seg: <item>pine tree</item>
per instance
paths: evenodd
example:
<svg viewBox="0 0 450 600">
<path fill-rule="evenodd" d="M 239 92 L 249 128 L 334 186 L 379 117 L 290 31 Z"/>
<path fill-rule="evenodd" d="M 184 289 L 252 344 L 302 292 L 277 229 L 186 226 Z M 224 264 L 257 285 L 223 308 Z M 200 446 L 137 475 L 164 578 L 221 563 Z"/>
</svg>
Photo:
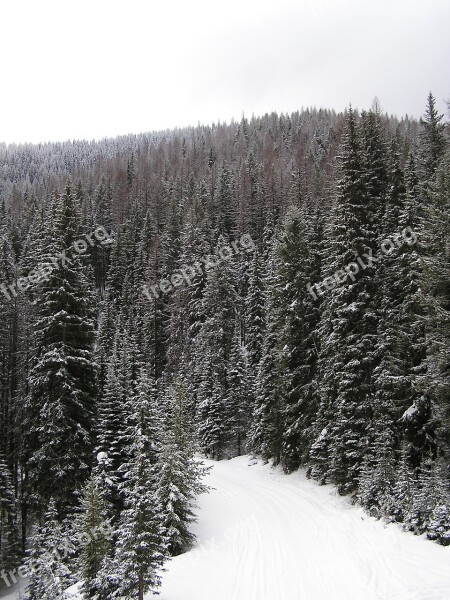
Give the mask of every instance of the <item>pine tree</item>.
<svg viewBox="0 0 450 600">
<path fill-rule="evenodd" d="M 17 510 L 11 474 L 7 465 L 1 453 L 0 454 L 0 570 L 11 571 L 17 567 L 21 556 L 18 530 L 17 523 Z"/>
<path fill-rule="evenodd" d="M 445 455 L 450 456 L 450 332 L 450 164 L 450 155 L 448 151 L 436 173 L 436 178 L 430 185 L 430 204 L 425 208 L 423 232 L 426 252 L 423 260 L 424 268 L 422 284 L 425 291 L 428 318 L 426 327 L 428 348 L 427 369 L 428 374 L 427 385 L 432 392 L 438 412 L 439 427 L 438 431 L 441 447 Z"/>
<path fill-rule="evenodd" d="M 105 179 L 102 177 L 95 193 L 93 212 L 92 230 L 87 233 L 95 232 L 99 228 L 103 228 L 110 236 L 112 233 L 112 223 L 111 190 Z M 95 278 L 96 286 L 100 293 L 100 297 L 104 297 L 111 247 L 111 243 L 99 243 L 94 245 L 91 250 L 91 257 Z"/>
<path fill-rule="evenodd" d="M 281 308 L 277 291 L 276 268 L 276 243 L 274 243 L 270 258 L 268 260 L 269 279 L 266 306 L 266 329 L 262 349 L 262 354 L 256 375 L 255 396 L 248 446 L 251 451 L 262 456 L 265 460 L 274 459 L 275 465 L 281 461 L 282 438 L 284 429 L 284 399 L 282 395 L 282 375 L 279 371 L 279 362 L 276 357 L 279 349 L 279 319 Z"/>
<path fill-rule="evenodd" d="M 113 597 L 143 600 L 145 593 L 150 590 L 154 593 L 160 584 L 160 574 L 166 553 L 161 507 L 158 501 L 156 489 L 156 476 L 154 460 L 153 440 L 148 436 L 152 428 L 151 418 L 152 412 L 147 395 L 142 393 L 136 398 L 134 412 L 136 421 L 134 426 L 129 451 L 130 461 L 125 465 L 126 476 L 121 488 L 125 501 L 125 507 L 122 512 L 117 534 L 116 549 L 113 562 L 109 570 L 117 583 L 117 590 L 113 593 Z"/>
<path fill-rule="evenodd" d="M 98 574 L 102 565 L 110 550 L 112 528 L 107 515 L 106 504 L 99 489 L 99 482 L 95 476 L 91 476 L 83 491 L 80 508 L 80 512 L 77 516 L 74 529 L 79 545 L 79 552 L 77 559 L 78 575 L 82 582 L 81 591 L 85 599 L 98 598 L 101 591 L 98 579 Z"/>
<path fill-rule="evenodd" d="M 13 398 L 14 364 L 16 346 L 15 341 L 17 334 L 18 309 L 20 300 L 14 295 L 15 291 L 14 283 L 17 277 L 17 266 L 6 221 L 6 214 L 2 214 L 2 206 L 0 205 L 0 339 L 0 452 L 11 461 L 14 442 L 12 435 L 14 416 Z M 9 286 L 13 286 L 13 292 Z"/>
<path fill-rule="evenodd" d="M 415 483 L 413 470 L 411 464 L 409 452 L 404 442 L 400 449 L 396 472 L 396 482 L 393 488 L 392 495 L 392 503 L 393 501 L 392 514 L 393 518 L 398 522 L 405 522 L 411 513 L 415 492 Z"/>
<path fill-rule="evenodd" d="M 427 530 L 427 537 L 432 540 L 436 540 L 442 545 L 446 546 L 450 545 L 450 509 L 448 501 L 446 504 L 442 503 L 436 505 L 430 518 Z"/>
<path fill-rule="evenodd" d="M 198 407 L 197 414 L 200 443 L 203 450 L 213 458 L 222 458 L 226 447 L 227 415 L 226 403 L 227 393 L 227 367 L 230 354 L 235 322 L 235 316 L 236 294 L 233 279 L 233 265 L 230 260 L 222 261 L 218 258 L 220 249 L 225 246 L 225 241 L 219 237 L 216 255 L 207 273 L 207 279 L 203 299 L 204 322 L 196 339 L 195 359 L 200 366 L 200 381 L 197 397 Z"/>
<path fill-rule="evenodd" d="M 285 402 L 282 459 L 284 468 L 288 471 L 296 470 L 307 459 L 313 436 L 313 426 L 319 402 L 316 383 L 318 351 L 319 342 L 317 332 L 320 314 L 318 299 L 311 294 L 308 287 L 320 277 L 318 258 L 320 240 L 317 240 L 314 219 L 310 220 L 296 208 L 290 208 L 283 221 L 280 238 L 276 248 L 277 257 L 275 274 L 277 282 L 277 302 L 280 307 L 278 318 L 279 339 L 277 353 L 278 371 L 281 375 L 282 396 Z"/>
<path fill-rule="evenodd" d="M 228 421 L 228 433 L 230 452 L 239 456 L 243 454 L 246 445 L 251 419 L 251 407 L 252 399 L 251 394 L 255 383 L 251 376 L 247 348 L 242 344 L 238 331 L 235 331 L 232 343 L 229 362 L 227 369 L 227 393 L 226 406 Z"/>
<path fill-rule="evenodd" d="M 249 356 L 249 363 L 252 369 L 256 368 L 261 359 L 265 328 L 265 304 L 266 304 L 264 279 L 265 275 L 264 263 L 261 251 L 256 249 L 251 258 L 248 291 L 245 300 L 245 343 Z"/>
<path fill-rule="evenodd" d="M 436 523 L 437 512 L 442 512 L 438 509 L 443 506 L 450 506 L 449 502 L 450 500 L 441 471 L 442 466 L 439 460 L 428 459 L 423 461 L 421 465 L 415 482 L 416 486 L 410 513 L 405 519 L 407 527 L 413 530 L 417 534 L 421 534 L 429 530 L 435 531 L 437 527 L 444 525 L 444 523 Z"/>
<path fill-rule="evenodd" d="M 393 424 L 389 417 L 381 413 L 374 418 L 371 440 L 362 464 L 358 485 L 358 498 L 371 514 L 378 517 L 392 515 L 394 511 L 395 503 L 393 499 L 393 489 L 396 482 L 396 458 L 394 450 L 395 444 L 395 434 Z"/>
<path fill-rule="evenodd" d="M 31 487 L 39 511 L 46 497 L 53 496 L 62 515 L 76 500 L 75 494 L 81 487 L 89 474 L 92 452 L 92 427 L 96 389 L 96 367 L 93 357 L 94 325 L 91 290 L 81 258 L 71 250 L 73 243 L 77 240 L 78 228 L 77 216 L 70 184 L 67 184 L 64 194 L 54 202 L 52 218 L 48 225 L 43 257 L 43 262 L 49 271 L 47 279 L 39 285 L 35 302 L 38 316 L 34 329 L 34 352 L 30 375 L 30 393 L 26 403 L 27 426 L 25 444 Z"/>
<path fill-rule="evenodd" d="M 218 234 L 223 236 L 230 237 L 234 234 L 234 225 L 236 221 L 237 204 L 236 199 L 236 185 L 234 175 L 226 163 L 222 167 L 219 174 L 219 180 L 214 201 L 214 208 L 215 228 Z"/>
<path fill-rule="evenodd" d="M 26 600 L 63 600 L 65 596 L 64 591 L 75 581 L 70 570 L 68 564 L 75 551 L 73 543 L 67 535 L 67 532 L 58 518 L 56 502 L 51 500 L 44 517 L 44 524 L 36 530 L 31 539 L 31 544 L 24 563 L 29 578 L 29 582 L 26 593 Z"/>
<path fill-rule="evenodd" d="M 187 551 L 195 541 L 195 536 L 190 532 L 189 527 L 196 519 L 193 509 L 195 505 L 195 496 L 206 490 L 205 486 L 201 483 L 201 479 L 205 472 L 201 464 L 194 459 L 195 445 L 193 441 L 193 434 L 187 409 L 184 390 L 180 383 L 176 382 L 167 392 L 164 405 L 166 414 L 164 421 L 164 431 L 157 470 L 158 478 L 158 502 L 161 507 L 164 535 L 170 555 L 175 556 Z"/>
<path fill-rule="evenodd" d="M 343 141 L 341 164 L 342 177 L 339 184 L 333 219 L 333 234 L 329 236 L 324 274 L 328 276 L 323 285 L 327 286 L 321 323 L 321 353 L 319 361 L 321 400 L 315 427 L 316 438 L 311 451 L 312 471 L 315 476 L 335 481 L 343 493 L 356 490 L 367 442 L 366 435 L 367 426 L 371 418 L 372 372 L 374 363 L 377 326 L 377 313 L 373 304 L 375 267 L 370 259 L 376 251 L 376 240 L 375 217 L 378 207 L 367 194 L 365 165 L 363 159 L 361 135 L 353 111 L 349 109 Z M 354 274 L 344 270 L 350 265 Z M 358 258 L 363 262 L 364 268 L 360 265 Z"/>
<path fill-rule="evenodd" d="M 108 490 L 105 499 L 114 509 L 113 519 L 115 522 L 123 506 L 123 500 L 120 493 L 120 486 L 123 480 L 124 465 L 127 461 L 130 431 L 129 430 L 132 411 L 130 403 L 133 392 L 129 338 L 126 330 L 122 329 L 118 322 L 115 340 L 108 367 L 105 386 L 98 403 L 97 453 L 104 453 L 105 459 L 95 469 L 98 474 L 102 473 Z"/>
<path fill-rule="evenodd" d="M 422 130 L 420 134 L 421 168 L 423 181 L 426 182 L 430 181 L 444 155 L 445 147 L 444 124 L 442 123 L 443 115 L 440 115 L 436 107 L 436 102 L 434 97 L 430 91 L 428 96 L 425 114 L 421 120 Z"/>
<path fill-rule="evenodd" d="M 415 448 L 422 445 L 416 440 L 420 434 L 411 422 L 407 423 L 408 409 L 413 405 L 419 406 L 420 390 L 416 383 L 418 371 L 423 357 L 424 346 L 423 327 L 420 322 L 421 302 L 419 297 L 418 256 L 415 245 L 416 235 L 412 227 L 417 230 L 417 221 L 410 210 L 410 203 L 397 147 L 395 143 L 391 150 L 391 163 L 389 175 L 389 188 L 382 217 L 383 229 L 379 238 L 380 258 L 375 278 L 378 313 L 377 363 L 373 372 L 374 393 L 373 418 L 368 431 L 368 453 L 373 455 L 376 463 L 381 459 L 380 452 L 391 461 L 391 465 L 385 465 L 384 469 L 390 471 L 394 467 L 396 454 L 399 450 L 403 437 L 409 441 L 409 460 L 418 463 Z M 376 492 L 372 501 L 376 502 Z M 421 423 L 426 415 L 422 414 Z"/>
</svg>

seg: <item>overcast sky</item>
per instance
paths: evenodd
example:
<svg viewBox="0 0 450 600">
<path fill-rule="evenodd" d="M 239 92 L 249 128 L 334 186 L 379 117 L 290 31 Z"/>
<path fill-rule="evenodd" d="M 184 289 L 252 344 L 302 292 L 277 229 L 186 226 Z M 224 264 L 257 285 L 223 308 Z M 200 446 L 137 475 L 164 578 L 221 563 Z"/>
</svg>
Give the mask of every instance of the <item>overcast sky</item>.
<svg viewBox="0 0 450 600">
<path fill-rule="evenodd" d="M 2 84 L 0 94 L 0 141 L 15 142 L 97 138 L 241 118 L 242 114 L 259 115 L 275 110 L 286 112 L 313 106 L 342 110 L 350 103 L 359 108 L 369 108 L 376 95 L 386 113 L 422 115 L 428 91 L 432 90 L 442 112 L 447 112 L 444 100 L 450 98 L 450 0 L 233 0 L 224 3 L 202 0 L 3 0 L 0 7 L 0 47 Z"/>
</svg>

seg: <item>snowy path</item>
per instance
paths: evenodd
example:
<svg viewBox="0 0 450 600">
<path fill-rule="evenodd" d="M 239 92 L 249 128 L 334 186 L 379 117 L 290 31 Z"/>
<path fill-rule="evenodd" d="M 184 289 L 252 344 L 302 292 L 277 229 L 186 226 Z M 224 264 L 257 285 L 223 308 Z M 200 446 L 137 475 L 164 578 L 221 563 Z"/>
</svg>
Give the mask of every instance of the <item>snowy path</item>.
<svg viewBox="0 0 450 600">
<path fill-rule="evenodd" d="M 160 600 L 450 600 L 450 550 L 403 532 L 395 525 L 388 526 L 367 516 L 361 509 L 350 506 L 348 500 L 340 497 L 328 486 L 320 487 L 300 473 L 288 476 L 261 464 L 249 466 L 249 457 L 241 457 L 233 460 L 217 463 L 207 462 L 214 466 L 206 482 L 215 489 L 199 498 L 199 521 L 194 529 L 198 539 L 196 547 L 184 555 L 171 560 L 163 577 Z"/>
</svg>

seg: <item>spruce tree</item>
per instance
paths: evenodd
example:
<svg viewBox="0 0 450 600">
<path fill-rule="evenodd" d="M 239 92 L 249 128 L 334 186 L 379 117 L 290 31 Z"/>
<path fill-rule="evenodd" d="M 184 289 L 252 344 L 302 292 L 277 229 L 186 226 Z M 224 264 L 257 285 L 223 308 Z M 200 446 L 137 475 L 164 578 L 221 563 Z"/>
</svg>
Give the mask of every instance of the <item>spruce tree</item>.
<svg viewBox="0 0 450 600">
<path fill-rule="evenodd" d="M 193 440 L 193 432 L 187 408 L 184 390 L 179 381 L 167 391 L 164 405 L 166 416 L 165 415 L 161 451 L 157 467 L 158 490 L 157 494 L 162 513 L 162 521 L 164 536 L 169 554 L 175 556 L 187 551 L 192 545 L 195 539 L 189 527 L 196 519 L 193 509 L 196 495 L 206 490 L 205 486 L 201 483 L 201 479 L 205 472 L 201 463 L 194 459 L 195 444 Z"/>
<path fill-rule="evenodd" d="M 320 306 L 317 298 L 310 293 L 308 287 L 320 277 L 318 257 L 320 246 L 313 218 L 309 219 L 296 208 L 290 208 L 283 221 L 279 241 L 276 247 L 277 258 L 276 265 L 277 292 L 280 309 L 278 320 L 279 339 L 277 351 L 278 371 L 281 375 L 282 394 L 284 399 L 284 424 L 282 458 L 284 468 L 288 471 L 296 470 L 307 459 L 313 436 L 313 426 L 319 402 L 316 383 L 319 341 L 317 331 L 320 314 Z"/>
<path fill-rule="evenodd" d="M 147 394 L 139 394 L 134 405 L 135 423 L 128 453 L 131 460 L 125 464 L 125 478 L 121 486 L 125 502 L 125 506 L 121 513 L 120 521 L 117 531 L 116 549 L 113 562 L 109 570 L 117 580 L 117 590 L 113 593 L 113 597 L 143 600 L 146 591 L 155 592 L 160 584 L 160 574 L 166 553 L 161 507 L 157 499 L 153 441 L 148 435 L 152 428 L 151 418 L 152 412 Z"/>
<path fill-rule="evenodd" d="M 254 384 L 254 378 L 251 376 L 247 348 L 242 344 L 239 333 L 236 329 L 233 339 L 230 354 L 229 364 L 227 368 L 227 392 L 226 407 L 228 422 L 228 436 L 230 452 L 238 456 L 243 454 L 245 449 L 251 420 L 251 405 L 252 399 L 251 395 Z"/>
<path fill-rule="evenodd" d="M 130 436 L 130 421 L 132 412 L 131 401 L 133 392 L 129 338 L 126 329 L 122 329 L 118 322 L 114 345 L 111 354 L 104 389 L 99 398 L 98 407 L 97 443 L 96 453 L 104 453 L 105 459 L 95 467 L 95 471 L 104 478 L 107 488 L 105 499 L 115 508 L 112 516 L 115 522 L 123 506 L 123 501 L 120 491 L 120 486 L 123 480 L 124 465 L 127 461 Z"/>
<path fill-rule="evenodd" d="M 257 248 L 251 257 L 249 273 L 248 291 L 245 298 L 245 344 L 248 351 L 250 367 L 255 370 L 261 359 L 263 342 L 265 331 L 265 313 L 266 293 L 264 280 L 265 278 L 265 267 L 262 252 Z"/>
<path fill-rule="evenodd" d="M 39 284 L 35 301 L 38 318 L 34 328 L 34 351 L 30 374 L 30 392 L 26 402 L 27 429 L 25 433 L 25 449 L 30 476 L 31 491 L 34 495 L 38 512 L 44 504 L 44 499 L 50 495 L 54 498 L 61 516 L 76 500 L 76 495 L 89 475 L 93 445 L 92 432 L 96 386 L 96 366 L 93 358 L 94 324 L 91 289 L 82 260 L 73 248 L 79 229 L 72 191 L 69 182 L 62 196 L 54 200 L 52 218 L 48 224 L 42 260 L 48 271 L 47 279 Z"/>
<path fill-rule="evenodd" d="M 227 423 L 228 416 L 226 407 L 227 389 L 227 367 L 231 349 L 235 320 L 236 293 L 233 278 L 233 263 L 229 260 L 220 261 L 219 250 L 225 246 L 225 240 L 219 238 L 216 255 L 211 260 L 213 261 L 207 273 L 207 278 L 202 307 L 204 314 L 204 321 L 196 338 L 195 359 L 200 366 L 200 381 L 197 397 L 198 406 L 197 415 L 198 428 L 201 447 L 211 457 L 221 459 L 226 449 Z"/>
<path fill-rule="evenodd" d="M 321 351 L 319 362 L 321 400 L 315 427 L 316 437 L 311 450 L 311 458 L 314 476 L 334 481 L 343 493 L 356 490 L 367 442 L 367 427 L 372 415 L 371 399 L 373 391 L 372 383 L 377 327 L 377 314 L 373 303 L 375 267 L 371 258 L 376 251 L 376 230 L 374 226 L 378 206 L 368 195 L 365 166 L 361 135 L 354 112 L 350 109 L 347 114 L 341 160 L 341 178 L 339 183 L 332 224 L 333 233 L 329 232 L 326 252 L 324 273 L 327 277 L 322 285 L 331 288 L 324 292 L 324 306 L 321 323 Z M 360 264 L 358 257 L 363 262 L 364 268 Z"/>
<path fill-rule="evenodd" d="M 2 454 L 0 452 L 0 566 L 1 570 L 10 571 L 15 569 L 18 565 L 21 556 L 17 520 L 17 508 L 11 474 Z"/>
<path fill-rule="evenodd" d="M 62 525 L 58 515 L 56 502 L 51 499 L 41 527 L 37 528 L 31 538 L 31 543 L 27 553 L 24 565 L 28 574 L 29 582 L 25 596 L 26 600 L 63 600 L 65 596 L 64 591 L 75 582 L 69 565 L 75 551 L 75 546 L 69 536 L 66 528 Z"/>
<path fill-rule="evenodd" d="M 430 185 L 430 202 L 424 211 L 423 230 L 426 251 L 423 259 L 424 269 L 421 283 L 426 293 L 427 321 L 426 327 L 428 351 L 427 366 L 427 385 L 432 393 L 438 412 L 437 417 L 439 424 L 438 433 L 442 450 L 447 458 L 450 455 L 450 310 L 450 154 L 448 151 L 436 173 L 435 179 Z"/>
<path fill-rule="evenodd" d="M 99 489 L 99 482 L 97 476 L 91 476 L 84 489 L 81 499 L 80 511 L 75 521 L 74 530 L 78 543 L 78 554 L 77 559 L 78 575 L 82 582 L 81 592 L 86 599 L 98 598 L 101 593 L 98 576 L 102 563 L 108 556 L 112 541 L 111 537 L 112 527 L 107 515 L 106 504 Z"/>
<path fill-rule="evenodd" d="M 282 393 L 282 375 L 279 370 L 279 362 L 276 357 L 279 349 L 279 318 L 281 308 L 277 291 L 277 282 L 275 274 L 276 250 L 272 249 L 268 263 L 269 279 L 266 306 L 266 329 L 262 349 L 261 359 L 257 370 L 255 388 L 255 397 L 253 405 L 252 423 L 250 429 L 248 446 L 251 451 L 262 456 L 266 461 L 272 458 L 277 465 L 281 460 L 282 439 L 284 428 L 284 399 Z M 276 242 L 273 247 L 276 248 Z"/>
<path fill-rule="evenodd" d="M 428 96 L 426 110 L 423 117 L 420 122 L 422 126 L 420 134 L 420 145 L 421 173 L 424 183 L 430 181 L 443 157 L 446 145 L 444 131 L 444 124 L 442 123 L 443 115 L 440 115 L 436 107 L 436 102 L 434 97 L 430 91 Z"/>
</svg>

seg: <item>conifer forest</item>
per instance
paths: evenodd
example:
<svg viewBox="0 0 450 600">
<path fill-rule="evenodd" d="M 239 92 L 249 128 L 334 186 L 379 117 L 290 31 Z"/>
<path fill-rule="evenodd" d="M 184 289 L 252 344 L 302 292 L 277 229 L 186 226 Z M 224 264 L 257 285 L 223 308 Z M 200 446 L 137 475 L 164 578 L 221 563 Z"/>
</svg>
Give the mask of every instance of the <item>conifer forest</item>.
<svg viewBox="0 0 450 600">
<path fill-rule="evenodd" d="M 167 563 L 195 545 L 196 498 L 210 492 L 206 478 L 210 460 L 223 461 L 246 455 L 292 474 L 300 469 L 317 485 L 331 484 L 370 517 L 399 525 L 407 536 L 429 538 L 428 545 L 450 546 L 450 139 L 447 116 L 440 114 L 432 94 L 424 98 L 422 119 L 386 115 L 375 100 L 370 109 L 359 111 L 349 106 L 343 114 L 321 108 L 243 118 L 237 121 L 92 141 L 0 145 L 0 584 L 26 578 L 25 600 L 63 600 L 65 590 L 78 583 L 83 600 L 141 599 L 159 590 Z"/>
</svg>

